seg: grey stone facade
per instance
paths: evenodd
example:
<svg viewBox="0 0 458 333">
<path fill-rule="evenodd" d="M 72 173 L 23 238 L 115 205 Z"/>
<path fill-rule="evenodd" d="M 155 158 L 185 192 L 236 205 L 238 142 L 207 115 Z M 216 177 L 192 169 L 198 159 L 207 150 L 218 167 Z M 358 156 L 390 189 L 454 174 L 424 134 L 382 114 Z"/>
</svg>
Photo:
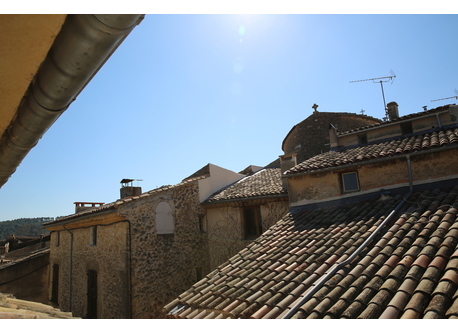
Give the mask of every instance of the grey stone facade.
<svg viewBox="0 0 458 333">
<path fill-rule="evenodd" d="M 199 215 L 201 211 L 198 195 L 198 187 L 197 182 L 190 182 L 129 202 L 121 207 L 120 214 L 130 221 L 131 235 L 130 249 L 131 253 L 132 289 L 132 308 L 133 318 L 162 318 L 162 306 L 171 300 L 198 280 L 198 272 L 208 273 L 208 252 L 206 248 L 206 242 L 199 230 Z M 156 206 L 162 202 L 166 202 L 171 206 L 175 225 L 174 234 L 157 234 L 156 229 Z"/>
<path fill-rule="evenodd" d="M 297 153 L 297 163 L 302 162 L 312 157 L 330 150 L 329 129 L 330 123 L 340 132 L 366 126 L 377 124 L 382 121 L 372 117 L 352 113 L 334 112 L 322 112 L 316 111 L 303 121 L 294 126 L 287 135 L 283 141 L 282 148 L 285 154 Z"/>
</svg>

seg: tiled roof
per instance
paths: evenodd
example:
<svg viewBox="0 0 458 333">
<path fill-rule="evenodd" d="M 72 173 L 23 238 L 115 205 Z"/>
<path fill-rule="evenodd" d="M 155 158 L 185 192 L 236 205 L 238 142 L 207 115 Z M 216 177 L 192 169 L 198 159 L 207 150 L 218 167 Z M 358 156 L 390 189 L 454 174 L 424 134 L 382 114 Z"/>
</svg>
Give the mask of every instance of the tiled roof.
<svg viewBox="0 0 458 333">
<path fill-rule="evenodd" d="M 28 301 L 17 299 L 10 295 L 0 293 L 0 319 L 77 319 L 76 317 L 72 317 L 72 314 L 67 312 L 62 312 L 58 309 L 51 306 L 36 302 Z"/>
<path fill-rule="evenodd" d="M 43 225 L 44 227 L 58 224 L 67 220 L 83 217 L 88 215 L 105 211 L 117 208 L 122 205 L 132 201 L 136 200 L 156 194 L 174 188 L 179 187 L 198 180 L 203 179 L 208 177 L 207 175 L 203 175 L 203 176 L 185 179 L 182 182 L 175 185 L 165 185 L 158 188 L 141 194 L 141 195 L 124 198 L 119 200 L 90 209 L 66 216 L 60 217 L 53 221 L 44 223 Z"/>
<path fill-rule="evenodd" d="M 324 208 L 309 211 L 299 210 L 287 215 L 252 243 L 166 306 L 165 310 L 169 318 L 282 318 L 324 276 L 330 278 L 297 309 L 292 318 L 458 318 L 458 186 L 453 187 L 416 192 L 403 203 L 398 212 L 389 219 L 386 225 L 355 259 L 338 269 L 334 275 L 326 275 L 334 265 L 345 261 L 373 232 L 402 200 L 402 196 L 370 200 L 349 205 Z"/>
<path fill-rule="evenodd" d="M 204 203 L 206 204 L 226 201 L 229 200 L 239 200 L 256 197 L 277 196 L 287 196 L 287 191 L 282 186 L 281 172 L 280 168 L 265 168 L 255 173 L 240 180 L 208 198 Z"/>
<path fill-rule="evenodd" d="M 456 145 L 458 142 L 458 127 L 446 129 L 384 141 L 336 151 L 330 151 L 313 157 L 301 163 L 284 173 L 291 174 L 335 167 L 371 160 L 379 159 L 387 157 L 412 153 L 419 151 L 425 151 L 450 145 Z"/>
<path fill-rule="evenodd" d="M 343 135 L 375 127 L 377 127 L 385 125 L 404 121 L 422 117 L 446 111 L 447 110 L 452 106 L 455 106 L 455 104 L 451 104 L 449 105 L 441 106 L 433 109 L 416 113 L 412 113 L 407 115 L 405 115 L 395 119 L 382 122 L 354 129 L 340 132 L 338 132 L 339 135 Z"/>
</svg>

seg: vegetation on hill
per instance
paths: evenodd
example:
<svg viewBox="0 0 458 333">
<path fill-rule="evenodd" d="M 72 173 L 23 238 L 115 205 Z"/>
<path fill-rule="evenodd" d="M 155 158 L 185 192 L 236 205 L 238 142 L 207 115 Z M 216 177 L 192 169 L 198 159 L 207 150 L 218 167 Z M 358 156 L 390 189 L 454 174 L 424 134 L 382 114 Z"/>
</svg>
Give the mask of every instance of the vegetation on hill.
<svg viewBox="0 0 458 333">
<path fill-rule="evenodd" d="M 12 220 L 4 221 L 0 222 L 0 240 L 5 240 L 8 236 L 13 235 L 18 236 L 37 237 L 41 234 L 45 235 L 50 234 L 48 230 L 42 228 L 42 224 L 46 222 L 53 221 L 55 218 L 47 217 L 38 217 L 36 218 L 23 218 Z"/>
</svg>

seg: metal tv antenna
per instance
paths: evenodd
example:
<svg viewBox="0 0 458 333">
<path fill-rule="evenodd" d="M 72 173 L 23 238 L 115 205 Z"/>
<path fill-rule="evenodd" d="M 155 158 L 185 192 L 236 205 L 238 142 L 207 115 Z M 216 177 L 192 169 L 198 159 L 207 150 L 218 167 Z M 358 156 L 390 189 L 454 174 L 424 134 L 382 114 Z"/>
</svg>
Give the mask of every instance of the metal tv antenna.
<svg viewBox="0 0 458 333">
<path fill-rule="evenodd" d="M 373 83 L 380 83 L 384 105 L 385 114 L 387 115 L 387 110 L 384 92 L 383 85 L 384 82 L 387 82 L 392 81 L 391 84 L 393 83 L 395 77 L 396 77 L 395 73 L 391 70 L 390 71 L 391 76 L 382 77 L 367 79 L 352 81 L 349 82 L 352 83 L 368 81 L 373 81 Z"/>
<path fill-rule="evenodd" d="M 456 89 L 453 91 L 455 92 L 455 96 L 451 97 L 444 98 L 433 100 L 431 100 L 431 102 L 443 100 L 449 99 L 453 98 L 458 99 L 458 90 Z"/>
</svg>

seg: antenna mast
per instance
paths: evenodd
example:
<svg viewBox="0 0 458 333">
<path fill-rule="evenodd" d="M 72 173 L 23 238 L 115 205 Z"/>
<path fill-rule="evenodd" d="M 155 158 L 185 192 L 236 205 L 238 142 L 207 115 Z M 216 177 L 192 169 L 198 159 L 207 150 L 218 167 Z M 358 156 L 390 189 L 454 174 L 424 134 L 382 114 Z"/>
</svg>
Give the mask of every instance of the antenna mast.
<svg viewBox="0 0 458 333">
<path fill-rule="evenodd" d="M 456 89 L 453 91 L 455 92 L 455 96 L 451 97 L 444 98 L 433 100 L 431 100 L 431 102 L 443 100 L 449 99 L 453 98 L 458 99 L 458 90 Z"/>
<path fill-rule="evenodd" d="M 392 70 L 391 72 L 391 76 L 382 77 L 367 79 L 352 81 L 349 82 L 352 83 L 368 81 L 373 81 L 373 83 L 380 83 L 382 94 L 384 106 L 384 108 L 386 116 L 387 116 L 387 110 L 384 92 L 383 85 L 384 82 L 394 81 L 394 79 L 396 76 Z"/>
</svg>

